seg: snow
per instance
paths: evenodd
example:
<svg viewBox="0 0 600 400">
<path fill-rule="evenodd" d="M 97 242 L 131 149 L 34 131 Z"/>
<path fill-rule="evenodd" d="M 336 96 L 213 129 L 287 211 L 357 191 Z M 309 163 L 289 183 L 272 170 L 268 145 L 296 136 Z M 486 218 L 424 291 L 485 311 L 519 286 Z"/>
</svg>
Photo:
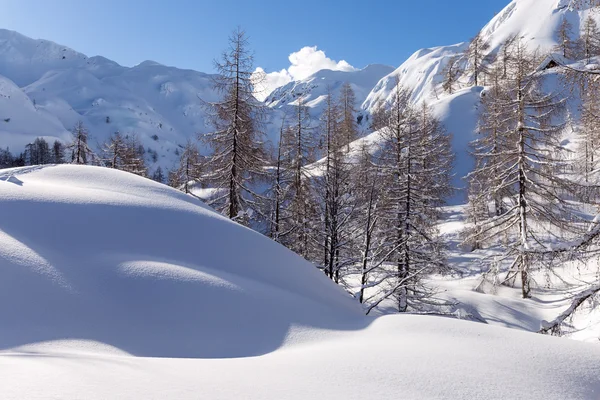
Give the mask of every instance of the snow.
<svg viewBox="0 0 600 400">
<path fill-rule="evenodd" d="M 416 104 L 423 101 L 430 102 L 444 93 L 441 88 L 442 78 L 442 72 L 450 58 L 465 51 L 467 47 L 466 42 L 456 45 L 440 47 L 429 49 L 423 49 L 416 52 L 406 61 L 392 73 L 382 78 L 369 94 L 362 105 L 363 109 L 369 112 L 373 112 L 379 102 L 389 103 L 393 98 L 398 79 L 400 86 L 411 92 L 411 100 Z"/>
<path fill-rule="evenodd" d="M 34 351 L 6 353 L 0 356 L 0 369 L 6 382 L 0 390 L 4 398 L 127 398 L 288 399 L 347 399 L 392 397 L 402 393 L 402 398 L 452 399 L 488 399 L 517 398 L 525 394 L 528 399 L 594 399 L 598 393 L 598 349 L 581 343 L 564 341 L 558 346 L 560 339 L 538 336 L 461 321 L 412 316 L 394 317 L 380 318 L 365 331 L 348 333 L 328 341 L 315 342 L 301 347 L 284 349 L 261 357 L 213 360 L 138 358 L 120 355 L 95 355 L 79 351 L 42 353 Z M 518 353 L 523 361 L 518 363 L 513 360 Z"/>
<path fill-rule="evenodd" d="M 0 107 L 2 119 L 11 118 L 9 123 L 0 122 L 0 145 L 18 153 L 38 135 L 51 139 L 69 140 L 68 130 L 81 119 L 90 130 L 92 146 L 97 147 L 117 130 L 125 134 L 136 133 L 148 152 L 146 158 L 151 174 L 160 166 L 164 172 L 173 168 L 178 161 L 177 149 L 189 139 L 211 130 L 203 104 L 217 99 L 211 75 L 162 65 L 153 61 L 146 61 L 129 69 L 101 56 L 90 57 L 61 45 L 45 40 L 34 40 L 9 30 L 0 30 Z M 449 122 L 446 128 L 456 136 L 456 148 L 470 136 L 475 123 L 472 118 L 474 108 L 469 108 L 470 96 L 463 93 L 462 100 L 451 100 L 441 87 L 442 72 L 449 59 L 466 50 L 466 43 L 419 50 L 398 68 L 375 64 L 356 71 L 340 71 L 322 70 L 307 78 L 292 82 L 275 90 L 264 103 L 273 109 L 266 127 L 269 140 L 276 144 L 283 115 L 300 95 L 305 96 L 315 125 L 324 103 L 326 88 L 330 85 L 335 95 L 344 82 L 350 82 L 355 92 L 362 119 L 361 134 L 369 134 L 368 117 L 378 102 L 392 99 L 396 78 L 411 92 L 413 102 L 452 102 L 451 114 L 443 115 Z M 574 10 L 570 0 L 514 0 L 482 29 L 483 40 L 491 46 L 488 52 L 495 53 L 506 39 L 519 34 L 531 49 L 547 52 L 557 43 L 556 30 L 564 17 L 570 21 L 575 31 L 579 29 L 581 20 L 589 15 L 600 19 L 600 14 L 591 13 L 586 5 L 583 10 Z M 458 161 L 455 184 L 464 187 L 459 177 L 468 165 Z M 464 88 L 468 85 L 467 76 L 460 79 Z M 440 105 L 440 116 L 447 106 Z M 151 156 L 155 151 L 158 157 L 155 162 Z M 465 124 L 459 123 L 464 114 Z"/>
<path fill-rule="evenodd" d="M 376 318 L 364 316 L 355 301 L 307 262 L 272 241 L 215 213 L 194 197 L 134 175 L 105 168 L 65 165 L 4 170 L 0 176 L 0 321 L 0 353 L 0 398 L 175 398 L 330 399 L 402 397 L 474 399 L 513 398 L 526 394 L 528 399 L 594 399 L 600 392 L 600 347 L 588 344 L 465 321 L 429 316 L 392 315 Z M 446 226 L 448 234 L 461 227 L 459 219 Z"/>
<path fill-rule="evenodd" d="M 22 149 L 25 144 L 33 142 L 38 137 L 42 136 L 51 143 L 54 140 L 60 140 L 65 141 L 71 136 L 61 123 L 55 116 L 38 110 L 29 97 L 24 94 L 12 81 L 0 75 L 0 147 L 4 148 L 9 147 L 12 149 L 17 148 Z"/>
<path fill-rule="evenodd" d="M 229 357 L 258 355 L 271 351 L 283 341 L 292 325 L 332 328 L 347 325 L 348 318 L 360 315 L 359 308 L 311 265 L 289 251 L 254 232 L 233 223 L 210 210 L 196 199 L 154 182 L 121 172 L 95 167 L 55 166 L 41 169 L 32 168 L 3 172 L 3 176 L 13 176 L 9 181 L 0 180 L 0 318 L 4 321 L 0 336 L 0 347 L 7 348 L 54 339 L 79 338 L 104 343 L 136 355 L 171 357 Z M 18 314 L 14 312 L 13 304 L 19 304 Z"/>
<path fill-rule="evenodd" d="M 322 70 L 304 79 L 291 82 L 275 90 L 266 97 L 265 104 L 274 110 L 289 111 L 290 106 L 297 105 L 299 98 L 303 98 L 306 106 L 310 108 L 311 117 L 315 120 L 314 126 L 318 124 L 318 118 L 325 106 L 325 102 L 328 88 L 334 97 L 338 98 L 342 86 L 346 83 L 350 84 L 356 96 L 356 109 L 360 111 L 361 106 L 375 85 L 380 79 L 393 71 L 393 67 L 378 64 L 374 64 L 357 71 L 344 71 Z M 366 129 L 366 124 L 361 128 Z"/>
</svg>

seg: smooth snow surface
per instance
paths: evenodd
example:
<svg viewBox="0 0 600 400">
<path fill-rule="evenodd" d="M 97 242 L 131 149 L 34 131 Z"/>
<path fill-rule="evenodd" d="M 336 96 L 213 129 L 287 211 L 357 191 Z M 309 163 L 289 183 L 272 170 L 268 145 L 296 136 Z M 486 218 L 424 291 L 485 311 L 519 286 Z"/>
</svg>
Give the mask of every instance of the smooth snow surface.
<svg viewBox="0 0 600 400">
<path fill-rule="evenodd" d="M 596 399 L 600 394 L 600 350 L 598 346 L 476 323 L 429 316 L 392 315 L 378 318 L 364 317 L 356 303 L 308 263 L 266 238 L 221 217 L 193 197 L 133 175 L 102 168 L 74 166 L 46 166 L 1 171 L 0 180 L 0 393 L 2 399 L 42 398 L 95 399 L 145 398 L 210 399 L 357 399 L 362 398 L 491 399 L 514 398 L 543 399 Z"/>
<path fill-rule="evenodd" d="M 259 355 L 273 351 L 286 341 L 294 326 L 328 329 L 356 329 L 360 308 L 308 263 L 288 250 L 250 230 L 239 226 L 210 210 L 199 201 L 160 184 L 122 172 L 101 168 L 64 166 L 1 171 L 0 179 L 0 304 L 0 348 L 5 349 L 40 342 L 67 339 L 89 340 L 112 346 L 133 355 L 160 357 L 239 357 Z"/>
</svg>

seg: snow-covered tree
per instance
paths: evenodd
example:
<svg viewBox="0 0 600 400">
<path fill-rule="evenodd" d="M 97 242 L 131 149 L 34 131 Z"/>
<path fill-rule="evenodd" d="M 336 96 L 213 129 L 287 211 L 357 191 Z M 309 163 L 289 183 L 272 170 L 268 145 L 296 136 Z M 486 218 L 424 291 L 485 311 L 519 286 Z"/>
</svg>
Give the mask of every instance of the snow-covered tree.
<svg viewBox="0 0 600 400">
<path fill-rule="evenodd" d="M 501 47 L 496 61 L 495 70 L 496 74 L 501 69 L 501 79 L 506 79 L 510 62 L 511 62 L 512 53 L 513 49 L 512 48 L 516 40 L 516 36 L 511 36 L 503 42 Z"/>
<path fill-rule="evenodd" d="M 229 37 L 229 48 L 215 64 L 218 74 L 215 80 L 215 87 L 223 96 L 219 102 L 207 103 L 214 131 L 203 136 L 203 140 L 212 147 L 212 153 L 208 160 L 209 178 L 219 190 L 219 194 L 210 202 L 215 208 L 231 219 L 247 224 L 250 216 L 257 210 L 256 200 L 257 194 L 253 191 L 252 184 L 258 178 L 267 176 L 265 168 L 268 162 L 264 144 L 263 115 L 264 106 L 254 96 L 254 85 L 257 84 L 253 66 L 253 58 L 246 33 L 239 28 Z"/>
<path fill-rule="evenodd" d="M 116 169 L 122 169 L 123 158 L 125 151 L 125 140 L 119 131 L 115 131 L 109 138 L 108 141 L 104 144 L 103 149 L 106 164 L 111 168 Z"/>
<path fill-rule="evenodd" d="M 356 110 L 355 106 L 356 100 L 356 96 L 349 82 L 345 82 L 341 89 L 339 100 L 340 117 L 341 117 L 339 128 L 343 139 L 343 144 L 346 145 L 346 151 L 350 151 L 350 143 L 357 139 L 358 135 L 358 129 L 356 117 Z"/>
<path fill-rule="evenodd" d="M 586 182 L 590 182 L 590 176 L 598 167 L 600 145 L 600 83 L 593 79 L 586 79 L 585 82 L 581 82 L 583 86 L 580 91 L 581 101 L 581 117 L 579 125 L 579 152 L 581 155 L 584 177 Z"/>
<path fill-rule="evenodd" d="M 583 58 L 589 63 L 594 56 L 600 55 L 600 31 L 595 20 L 589 15 L 585 20 L 581 30 L 580 37 L 577 44 L 579 49 L 580 55 Z"/>
<path fill-rule="evenodd" d="M 281 243 L 282 239 L 287 233 L 285 230 L 284 224 L 288 216 L 288 212 L 287 204 L 289 200 L 288 189 L 293 177 L 293 173 L 289 170 L 290 150 L 290 144 L 285 141 L 290 136 L 285 134 L 289 129 L 286 124 L 286 119 L 283 118 L 280 129 L 279 135 L 279 139 L 275 157 L 275 164 L 272 170 L 272 184 L 269 193 L 271 196 L 271 220 L 269 232 L 269 237 L 276 241 Z"/>
<path fill-rule="evenodd" d="M 472 185 L 478 192 L 471 195 L 472 208 L 494 201 L 496 211 L 477 224 L 467 237 L 467 241 L 481 243 L 492 241 L 501 244 L 504 250 L 496 262 L 508 266 L 509 273 L 503 283 L 510 283 L 520 277 L 523 298 L 529 297 L 531 288 L 531 273 L 536 266 L 535 253 L 548 238 L 556 238 L 573 231 L 574 227 L 569 222 L 574 213 L 564 195 L 573 191 L 573 184 L 562 176 L 565 163 L 560 142 L 563 125 L 559 118 L 565 107 L 565 101 L 554 94 L 547 94 L 542 91 L 543 76 L 535 71 L 536 57 L 528 52 L 524 43 L 518 41 L 514 46 L 508 74 L 506 80 L 494 83 L 494 87 L 485 93 L 484 104 L 480 117 L 480 136 L 473 144 L 476 168 L 469 176 Z"/>
<path fill-rule="evenodd" d="M 279 205 L 280 209 L 278 226 L 280 241 L 305 258 L 309 258 L 310 240 L 310 224 L 313 206 L 310 184 L 310 178 L 305 169 L 308 164 L 314 161 L 314 128 L 311 123 L 308 106 L 306 107 L 304 98 L 300 96 L 287 119 L 291 124 L 283 129 L 279 147 L 278 162 Z"/>
<path fill-rule="evenodd" d="M 144 158 L 145 150 L 138 137 L 134 132 L 125 136 L 124 141 L 124 150 L 122 156 L 122 170 L 141 176 L 147 176 L 147 169 Z"/>
<path fill-rule="evenodd" d="M 397 88 L 389 115 L 389 125 L 380 131 L 385 142 L 378 161 L 386 193 L 383 218 L 385 241 L 388 246 L 388 273 L 383 279 L 378 292 L 367 299 L 370 310 L 386 299 L 394 298 L 399 312 L 422 309 L 423 305 L 429 303 L 431 292 L 423 283 L 423 278 L 432 272 L 446 270 L 445 249 L 436 229 L 440 213 L 439 208 L 452 190 L 450 180 L 453 158 L 449 137 L 425 104 L 418 110 L 410 106 L 406 93 L 397 81 Z"/>
<path fill-rule="evenodd" d="M 385 191 L 382 187 L 382 176 L 373 156 L 367 148 L 363 145 L 354 177 L 353 186 L 358 203 L 355 224 L 357 233 L 354 246 L 357 252 L 357 259 L 360 269 L 360 285 L 357 296 L 360 303 L 364 303 L 366 298 L 365 293 L 371 284 L 376 285 L 379 271 L 384 268 L 388 253 L 385 235 L 380 234 L 382 226 L 381 221 L 382 217 L 380 205 L 384 202 Z"/>
<path fill-rule="evenodd" d="M 345 251 L 349 242 L 348 231 L 351 225 L 351 217 L 355 208 L 348 193 L 351 177 L 351 166 L 345 154 L 346 144 L 346 137 L 340 128 L 340 123 L 342 111 L 339 104 L 333 97 L 329 89 L 325 108 L 321 120 L 321 128 L 324 159 L 321 175 L 313 180 L 319 209 L 317 216 L 315 232 L 312 236 L 321 250 L 316 253 L 316 261 L 323 266 L 325 274 L 335 282 L 339 282 L 341 269 L 348 265 L 347 255 Z M 321 262 L 317 259 L 321 253 Z"/>
</svg>

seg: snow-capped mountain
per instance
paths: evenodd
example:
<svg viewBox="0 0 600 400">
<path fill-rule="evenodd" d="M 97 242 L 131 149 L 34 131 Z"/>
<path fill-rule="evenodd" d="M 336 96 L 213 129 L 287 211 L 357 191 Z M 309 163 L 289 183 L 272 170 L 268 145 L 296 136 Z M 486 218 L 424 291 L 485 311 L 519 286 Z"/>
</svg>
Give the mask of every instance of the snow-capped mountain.
<svg viewBox="0 0 600 400">
<path fill-rule="evenodd" d="M 89 57 L 66 47 L 46 40 L 34 40 L 14 32 L 0 29 L 0 146 L 19 152 L 36 137 L 43 136 L 50 139 L 69 140 L 69 131 L 77 121 L 82 120 L 90 130 L 93 145 L 99 146 L 112 132 L 137 133 L 144 147 L 157 157 L 147 157 L 151 170 L 160 165 L 165 169 L 171 169 L 178 160 L 177 149 L 190 138 L 209 130 L 203 105 L 205 101 L 214 101 L 218 95 L 213 89 L 213 76 L 199 72 L 174 68 L 147 61 L 129 69 L 101 56 Z M 265 104 L 273 110 L 267 125 L 268 135 L 273 142 L 277 139 L 281 116 L 301 95 L 312 109 L 311 114 L 315 120 L 322 108 L 323 100 L 329 87 L 335 96 L 343 84 L 348 81 L 354 90 L 359 114 L 367 118 L 378 103 L 390 101 L 397 80 L 410 92 L 414 103 L 427 101 L 455 138 L 455 148 L 461 157 L 465 156 L 466 143 L 472 138 L 480 89 L 470 89 L 467 76 L 462 77 L 463 88 L 450 96 L 442 90 L 442 72 L 450 58 L 461 53 L 469 46 L 465 43 L 419 50 L 397 69 L 375 64 L 350 72 L 322 70 L 305 79 L 293 82 L 274 90 L 266 99 Z M 506 40 L 515 36 L 521 37 L 532 48 L 539 48 L 541 52 L 549 52 L 557 43 L 556 31 L 564 17 L 572 24 L 574 32 L 578 32 L 582 21 L 590 12 L 588 5 L 576 9 L 574 0 L 514 0 L 482 29 L 481 34 L 490 54 L 495 54 Z M 469 168 L 466 160 L 456 171 L 458 186 L 463 172 Z M 362 133 L 368 133 L 369 123 L 362 123 Z M 469 105 L 465 110 L 457 104 Z"/>
<path fill-rule="evenodd" d="M 454 185 L 460 188 L 466 184 L 462 178 L 473 168 L 471 158 L 468 154 L 468 144 L 474 137 L 478 114 L 477 109 L 483 87 L 473 87 L 466 73 L 459 77 L 460 88 L 453 94 L 446 93 L 443 89 L 443 71 L 451 58 L 462 55 L 470 43 L 466 42 L 458 44 L 418 50 L 410 58 L 394 71 L 380 80 L 369 94 L 361 106 L 366 115 L 373 112 L 379 103 L 389 103 L 395 94 L 396 82 L 400 82 L 401 87 L 409 91 L 412 100 L 415 104 L 425 102 L 431 106 L 433 112 L 453 136 L 453 146 L 458 158 L 455 168 Z M 494 17 L 480 32 L 482 40 L 488 46 L 484 56 L 492 60 L 506 41 L 513 38 L 521 38 L 531 51 L 536 50 L 542 55 L 552 52 L 558 42 L 557 32 L 564 18 L 573 26 L 573 39 L 577 39 L 583 21 L 590 15 L 600 24 L 600 14 L 592 12 L 588 3 L 575 0 L 513 0 L 508 6 Z M 377 143 L 377 132 L 364 139 L 373 144 Z M 464 193 L 459 192 L 454 202 L 464 201 Z M 464 68 L 467 61 L 463 58 L 459 61 Z M 547 89 L 551 90 L 556 89 L 556 85 Z"/>
<path fill-rule="evenodd" d="M 16 152 L 22 151 L 25 145 L 38 136 L 65 141 L 70 137 L 69 131 L 79 119 L 89 128 L 93 145 L 98 147 L 115 131 L 137 134 L 145 148 L 158 155 L 158 160 L 147 159 L 152 169 L 160 165 L 165 169 L 171 169 L 178 160 L 177 148 L 190 138 L 209 130 L 204 103 L 217 100 L 218 95 L 213 88 L 213 75 L 165 66 L 149 60 L 129 69 L 101 56 L 89 57 L 68 48 L 46 40 L 34 40 L 12 31 L 0 30 L 0 118 L 0 146 L 9 147 Z M 280 116 L 300 93 L 308 99 L 316 117 L 322 97 L 329 86 L 335 95 L 344 82 L 349 82 L 356 92 L 358 108 L 379 79 L 393 71 L 391 66 L 371 65 L 361 70 L 349 72 L 323 70 L 304 80 L 291 83 L 271 94 L 266 104 L 274 109 L 267 127 L 268 137 L 276 141 Z"/>
<path fill-rule="evenodd" d="M 558 43 L 557 31 L 564 18 L 572 24 L 574 35 L 578 33 L 583 21 L 590 15 L 600 23 L 600 14 L 591 12 L 591 6 L 585 2 L 573 0 L 513 0 L 508 6 L 494 17 L 480 32 L 483 42 L 489 46 L 484 55 L 492 58 L 507 40 L 517 37 L 522 39 L 532 51 L 538 49 L 541 54 L 550 52 Z M 468 46 L 468 42 L 459 44 L 418 50 L 404 63 L 394 71 L 380 80 L 367 97 L 362 106 L 364 110 L 372 112 L 379 101 L 387 102 L 393 97 L 396 80 L 400 81 L 402 87 L 410 91 L 414 102 L 418 103 L 424 101 L 432 103 L 446 96 L 442 88 L 442 72 L 450 59 L 454 56 L 462 54 Z M 463 83 L 467 85 L 467 78 L 463 76 Z M 577 3 L 583 3 L 577 7 Z"/>
<path fill-rule="evenodd" d="M 265 100 L 265 104 L 272 108 L 280 108 L 290 105 L 297 104 L 298 98 L 303 98 L 308 107 L 320 110 L 328 91 L 335 96 L 338 94 L 341 88 L 345 83 L 349 83 L 354 91 L 356 96 L 356 107 L 359 108 L 363 103 L 377 82 L 385 76 L 393 72 L 394 68 L 390 66 L 377 64 L 373 64 L 357 71 L 343 71 L 321 70 L 305 79 L 297 81 L 291 82 L 286 85 L 274 90 Z"/>
<path fill-rule="evenodd" d="M 34 40 L 12 31 L 0 30 L 0 116 L 3 121 L 0 127 L 1 145 L 19 151 L 36 137 L 43 136 L 52 139 L 69 140 L 69 129 L 81 119 L 89 129 L 93 144 L 99 146 L 112 132 L 137 133 L 144 147 L 158 153 L 158 160 L 153 164 L 169 168 L 177 161 L 176 149 L 189 138 L 208 129 L 203 108 L 203 101 L 214 101 L 217 97 L 213 87 L 213 76 L 199 72 L 174 68 L 148 61 L 131 68 L 125 67 L 103 57 L 89 57 L 68 48 L 46 40 Z"/>
</svg>

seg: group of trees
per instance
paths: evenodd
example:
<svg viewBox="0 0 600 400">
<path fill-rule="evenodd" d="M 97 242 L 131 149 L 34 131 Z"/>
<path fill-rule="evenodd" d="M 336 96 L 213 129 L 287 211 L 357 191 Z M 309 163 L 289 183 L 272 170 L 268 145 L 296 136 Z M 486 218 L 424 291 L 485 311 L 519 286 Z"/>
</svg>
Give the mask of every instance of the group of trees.
<svg viewBox="0 0 600 400">
<path fill-rule="evenodd" d="M 206 104 L 214 130 L 198 138 L 211 149 L 208 155 L 201 156 L 195 143 L 190 141 L 182 152 L 179 168 L 170 174 L 171 183 L 185 191 L 189 191 L 188 182 L 198 181 L 214 189 L 210 204 L 229 218 L 256 229 L 311 261 L 333 281 L 355 289 L 349 280 L 361 282 L 355 294 L 368 311 L 388 299 L 399 312 L 423 309 L 435 303 L 431 291 L 422 281 L 431 272 L 445 272 L 448 268 L 444 258 L 445 248 L 436 229 L 440 207 L 452 190 L 450 183 L 453 156 L 448 135 L 426 105 L 415 107 L 409 101 L 405 91 L 397 84 L 397 96 L 388 104 L 383 104 L 377 115 L 383 142 L 382 149 L 355 148 L 351 145 L 358 137 L 354 92 L 350 84 L 344 84 L 336 97 L 329 90 L 318 123 L 311 116 L 303 98 L 299 97 L 281 122 L 279 140 L 276 149 L 269 148 L 265 141 L 264 106 L 254 98 L 254 86 L 257 82 L 245 33 L 238 29 L 230 38 L 230 48 L 216 64 L 220 73 L 214 85 L 222 94 L 221 101 Z"/>
<path fill-rule="evenodd" d="M 600 72 L 564 65 L 558 71 L 567 87 L 551 92 L 543 85 L 548 74 L 538 68 L 543 59 L 518 38 L 507 42 L 500 52 L 501 56 L 487 66 L 488 85 L 482 94 L 477 138 L 472 144 L 471 151 L 476 163 L 474 170 L 468 175 L 469 186 L 468 227 L 463 240 L 474 249 L 495 248 L 496 252 L 486 260 L 490 270 L 483 275 L 480 290 L 499 285 L 520 285 L 523 298 L 530 298 L 532 286 L 536 279 L 545 276 L 547 280 L 566 259 L 587 262 L 589 256 L 598 254 L 599 225 L 585 217 L 585 210 L 596 210 L 600 196 L 598 173 L 600 111 L 598 107 L 600 92 Z M 593 19 L 587 18 L 578 41 L 571 41 L 570 24 L 564 20 L 559 29 L 560 49 L 563 56 L 585 62 L 600 54 L 596 41 L 600 41 L 600 34 Z M 562 324 L 584 303 L 600 292 L 600 283 L 585 289 L 561 316 L 541 329 L 542 333 L 560 334 Z M 566 149 L 563 143 L 567 123 L 575 127 L 577 148 Z M 569 113 L 570 97 L 579 103 L 578 113 Z"/>
<path fill-rule="evenodd" d="M 18 167 L 29 165 L 60 164 L 65 162 L 65 147 L 61 141 L 54 141 L 51 146 L 44 138 L 40 137 L 34 140 L 34 142 L 26 145 L 25 151 L 17 155 L 13 155 L 8 148 L 4 149 L 0 149 L 0 169 Z"/>
<path fill-rule="evenodd" d="M 503 66 L 493 66 L 490 73 L 492 84 L 484 93 L 477 140 L 472 143 L 472 151 L 476 161 L 475 170 L 469 175 L 470 189 L 470 204 L 469 211 L 472 227 L 466 239 L 474 248 L 492 244 L 503 247 L 502 255 L 495 258 L 494 269 L 490 275 L 493 281 L 497 279 L 496 274 L 505 263 L 509 263 L 508 272 L 500 283 L 514 282 L 518 277 L 521 283 L 523 297 L 529 297 L 531 288 L 531 271 L 540 265 L 540 260 L 535 257 L 536 251 L 543 251 L 549 239 L 563 240 L 571 233 L 576 235 L 580 229 L 573 204 L 573 193 L 580 193 L 579 186 L 568 173 L 568 160 L 561 142 L 565 118 L 566 100 L 554 94 L 542 91 L 544 75 L 536 71 L 539 59 L 518 39 L 511 46 L 506 78 L 503 73 Z"/>
<path fill-rule="evenodd" d="M 145 150 L 138 138 L 136 134 L 123 135 L 117 131 L 111 135 L 107 142 L 102 147 L 103 154 L 102 161 L 106 166 L 142 176 L 147 176 L 147 168 L 144 160 Z M 158 171 L 162 174 L 162 170 Z"/>
<path fill-rule="evenodd" d="M 72 136 L 71 141 L 66 144 L 56 139 L 51 146 L 43 137 L 39 137 L 25 146 L 25 151 L 17 156 L 13 155 L 8 148 L 0 150 L 0 168 L 8 168 L 31 165 L 40 165 L 69 163 L 83 165 L 87 164 L 104 166 L 129 172 L 142 176 L 147 176 L 148 170 L 144 161 L 145 150 L 136 134 L 123 135 L 119 132 L 115 132 L 101 147 L 100 155 L 94 152 L 89 144 L 89 132 L 83 122 L 78 121 L 71 131 Z M 164 183 L 166 179 L 160 166 L 151 177 L 156 180 Z"/>
</svg>

